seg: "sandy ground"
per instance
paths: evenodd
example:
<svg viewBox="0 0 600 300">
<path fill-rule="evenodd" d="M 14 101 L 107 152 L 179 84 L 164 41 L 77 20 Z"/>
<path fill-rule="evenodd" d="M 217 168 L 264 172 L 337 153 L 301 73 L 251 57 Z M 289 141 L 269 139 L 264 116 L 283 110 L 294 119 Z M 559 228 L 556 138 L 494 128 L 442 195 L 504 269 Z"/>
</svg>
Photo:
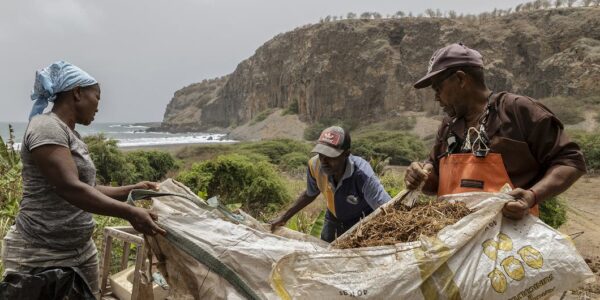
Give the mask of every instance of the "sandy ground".
<svg viewBox="0 0 600 300">
<path fill-rule="evenodd" d="M 232 130 L 228 137 L 235 140 L 259 140 L 279 138 L 287 138 L 301 140 L 303 139 L 303 134 L 307 124 L 302 122 L 296 114 L 282 115 L 283 109 L 277 109 L 272 112 L 265 120 L 252 124 L 252 122 L 239 126 Z"/>
<path fill-rule="evenodd" d="M 574 244 L 596 275 L 596 282 L 592 284 L 588 284 L 574 294 L 569 295 L 564 299 L 600 299 L 600 176 L 585 176 L 575 183 L 563 196 L 567 201 L 568 208 L 567 215 L 567 221 L 559 230 L 564 233 L 572 236 Z"/>
</svg>

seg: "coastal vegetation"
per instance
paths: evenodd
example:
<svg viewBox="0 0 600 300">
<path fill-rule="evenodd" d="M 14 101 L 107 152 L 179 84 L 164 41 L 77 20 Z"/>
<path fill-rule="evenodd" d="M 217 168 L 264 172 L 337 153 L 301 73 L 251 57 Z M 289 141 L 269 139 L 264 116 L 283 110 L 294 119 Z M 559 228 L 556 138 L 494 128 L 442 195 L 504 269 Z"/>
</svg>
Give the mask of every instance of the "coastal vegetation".
<svg viewBox="0 0 600 300">
<path fill-rule="evenodd" d="M 245 211 L 256 217 L 265 221 L 291 200 L 291 194 L 284 182 L 277 172 L 275 166 L 269 162 L 264 156 L 252 155 L 229 154 L 220 156 L 214 159 L 197 163 L 192 166 L 190 170 L 181 172 L 175 179 L 183 183 L 200 196 L 205 199 L 215 196 L 225 205 L 238 204 Z"/>
<path fill-rule="evenodd" d="M 112 139 L 108 139 L 102 134 L 84 137 L 84 140 L 87 145 L 97 170 L 97 181 L 99 184 L 120 185 L 134 184 L 138 182 L 146 180 L 151 181 L 157 181 L 163 178 L 170 170 L 175 170 L 178 166 L 176 160 L 168 153 L 157 151 L 141 151 L 123 152 L 118 149 L 116 140 Z"/>
</svg>

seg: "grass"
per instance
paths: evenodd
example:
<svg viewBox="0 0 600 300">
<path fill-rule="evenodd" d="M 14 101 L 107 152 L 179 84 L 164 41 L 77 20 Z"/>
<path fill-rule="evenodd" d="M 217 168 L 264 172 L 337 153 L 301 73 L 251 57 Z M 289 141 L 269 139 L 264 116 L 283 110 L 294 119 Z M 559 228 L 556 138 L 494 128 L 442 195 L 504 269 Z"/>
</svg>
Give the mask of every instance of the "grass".
<svg viewBox="0 0 600 300">
<path fill-rule="evenodd" d="M 254 125 L 265 120 L 267 117 L 273 113 L 273 109 L 268 109 L 259 113 L 254 117 L 250 123 L 250 125 Z"/>
</svg>

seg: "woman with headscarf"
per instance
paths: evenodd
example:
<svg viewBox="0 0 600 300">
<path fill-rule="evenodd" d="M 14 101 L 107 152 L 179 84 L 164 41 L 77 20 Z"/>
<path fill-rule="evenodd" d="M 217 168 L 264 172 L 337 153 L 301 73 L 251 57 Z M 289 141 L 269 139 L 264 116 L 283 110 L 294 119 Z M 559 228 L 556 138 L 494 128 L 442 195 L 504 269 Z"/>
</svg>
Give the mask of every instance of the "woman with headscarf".
<svg viewBox="0 0 600 300">
<path fill-rule="evenodd" d="M 30 120 L 24 136 L 21 150 L 23 186 L 23 195 L 16 221 L 4 239 L 2 258 L 5 269 L 4 275 L 12 272 L 27 273 L 35 268 L 56 267 L 76 267 L 86 280 L 93 293 L 99 296 L 97 251 L 92 238 L 94 224 L 92 213 L 127 219 L 137 231 L 150 235 L 166 233 L 155 222 L 157 216 L 145 209 L 134 207 L 115 199 L 124 200 L 132 188 L 157 189 L 157 183 L 145 182 L 119 188 L 95 185 L 96 171 L 85 144 L 75 129 L 76 124 L 89 125 L 94 119 L 100 98 L 100 87 L 96 80 L 78 67 L 63 61 L 58 61 L 37 72 L 32 98 L 35 102 L 30 115 Z M 43 113 L 49 102 L 54 102 L 51 112 Z"/>
</svg>

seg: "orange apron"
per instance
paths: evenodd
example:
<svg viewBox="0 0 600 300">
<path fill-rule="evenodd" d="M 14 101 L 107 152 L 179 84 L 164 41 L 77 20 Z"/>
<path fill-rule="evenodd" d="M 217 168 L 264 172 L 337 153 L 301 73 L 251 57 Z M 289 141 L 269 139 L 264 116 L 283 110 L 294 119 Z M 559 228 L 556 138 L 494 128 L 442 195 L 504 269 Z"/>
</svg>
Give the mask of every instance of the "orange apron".
<svg viewBox="0 0 600 300">
<path fill-rule="evenodd" d="M 468 192 L 499 192 L 504 185 L 508 183 L 512 189 L 514 187 L 504 165 L 501 154 L 497 153 L 489 153 L 484 157 L 477 157 L 471 153 L 448 154 L 440 160 L 439 171 L 439 177 L 438 196 Z M 530 209 L 530 213 L 539 217 L 539 209 L 537 204 Z"/>
</svg>

